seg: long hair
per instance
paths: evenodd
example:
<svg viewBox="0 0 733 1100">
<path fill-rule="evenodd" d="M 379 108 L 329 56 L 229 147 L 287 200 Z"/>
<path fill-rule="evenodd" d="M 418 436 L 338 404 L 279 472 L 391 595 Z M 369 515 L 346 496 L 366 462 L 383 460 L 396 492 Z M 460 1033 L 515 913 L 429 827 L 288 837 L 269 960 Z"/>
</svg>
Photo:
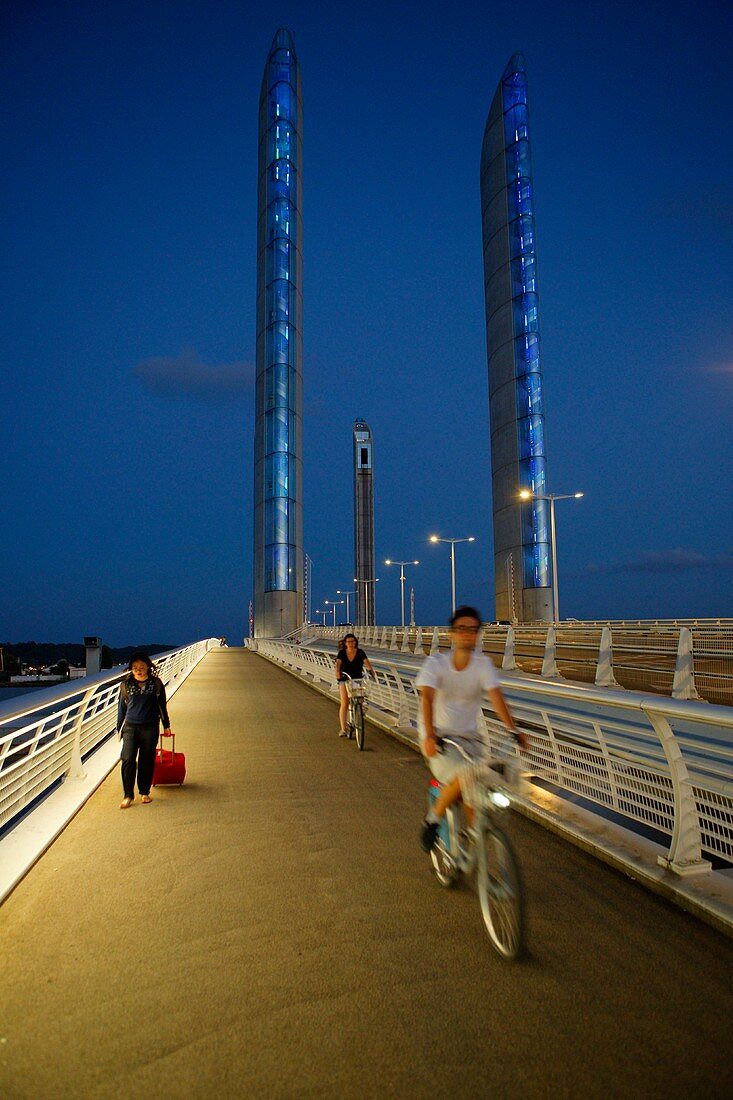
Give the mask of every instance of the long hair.
<svg viewBox="0 0 733 1100">
<path fill-rule="evenodd" d="M 159 677 L 159 673 L 157 668 L 148 654 L 143 651 L 135 651 L 131 656 L 128 665 L 128 678 L 132 676 L 132 667 L 134 663 L 139 662 L 145 663 L 148 669 L 148 674 L 153 677 Z"/>
</svg>

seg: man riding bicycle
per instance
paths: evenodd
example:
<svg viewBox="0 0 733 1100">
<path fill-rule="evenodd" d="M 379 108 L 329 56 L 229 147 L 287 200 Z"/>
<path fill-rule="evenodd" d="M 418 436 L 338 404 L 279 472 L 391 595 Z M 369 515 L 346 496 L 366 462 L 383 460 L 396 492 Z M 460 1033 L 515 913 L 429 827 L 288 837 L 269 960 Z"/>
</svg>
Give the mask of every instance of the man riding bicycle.
<svg viewBox="0 0 733 1100">
<path fill-rule="evenodd" d="M 522 749 L 527 749 L 527 737 L 517 729 L 500 688 L 497 674 L 492 661 L 476 648 L 477 637 L 481 629 L 481 619 L 475 608 L 464 606 L 456 609 L 450 620 L 452 649 L 449 653 L 436 654 L 425 660 L 415 682 L 420 695 L 419 728 L 421 748 L 431 772 L 442 785 L 441 793 L 424 820 L 421 833 L 421 845 L 427 853 L 433 849 L 441 821 L 447 809 L 461 798 L 461 775 L 466 762 L 457 750 L 448 746 L 441 752 L 440 739 L 446 736 L 458 743 L 469 756 L 477 760 L 484 756 L 488 747 L 479 726 L 482 702 L 487 696 L 500 720 L 514 736 Z M 472 815 L 467 806 L 467 817 Z"/>
</svg>

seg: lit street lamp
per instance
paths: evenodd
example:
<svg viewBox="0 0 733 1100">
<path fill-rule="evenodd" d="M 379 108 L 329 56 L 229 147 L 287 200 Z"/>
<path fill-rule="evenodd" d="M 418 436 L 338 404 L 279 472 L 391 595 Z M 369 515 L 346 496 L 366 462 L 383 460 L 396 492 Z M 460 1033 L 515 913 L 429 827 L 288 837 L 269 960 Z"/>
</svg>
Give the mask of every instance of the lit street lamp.
<svg viewBox="0 0 733 1100">
<path fill-rule="evenodd" d="M 557 574 L 556 533 L 555 526 L 555 501 L 566 499 L 581 499 L 584 495 L 583 491 L 572 494 L 549 494 L 533 493 L 529 490 L 524 489 L 519 492 L 520 499 L 524 501 L 537 500 L 537 499 L 550 501 L 550 520 L 553 588 L 553 622 L 559 623 L 558 579 Z"/>
<path fill-rule="evenodd" d="M 337 594 L 346 597 L 346 620 L 347 624 L 351 625 L 350 612 L 349 597 L 356 594 L 355 590 L 351 591 L 347 591 L 337 590 Z"/>
<path fill-rule="evenodd" d="M 432 543 L 438 543 L 442 542 L 451 544 L 451 579 L 452 601 L 452 613 L 455 613 L 456 603 L 455 565 L 455 553 L 454 548 L 456 543 L 461 542 L 471 542 L 475 541 L 475 537 L 453 538 L 444 538 L 433 535 L 428 539 Z"/>
<path fill-rule="evenodd" d="M 336 625 L 336 609 L 338 604 L 343 604 L 346 602 L 343 600 L 331 600 L 325 599 L 323 604 L 331 604 L 333 612 L 333 623 L 334 629 Z"/>
<path fill-rule="evenodd" d="M 318 609 L 314 611 L 315 616 L 316 615 L 323 615 L 323 624 L 322 624 L 325 628 L 326 622 L 326 611 L 318 610 Z"/>
<path fill-rule="evenodd" d="M 385 565 L 399 565 L 401 568 L 400 578 L 401 590 L 401 625 L 403 629 L 405 624 L 404 601 L 404 583 L 405 579 L 404 570 L 404 565 L 415 565 L 419 564 L 419 560 L 403 561 L 398 561 L 390 559 L 385 559 Z"/>
</svg>

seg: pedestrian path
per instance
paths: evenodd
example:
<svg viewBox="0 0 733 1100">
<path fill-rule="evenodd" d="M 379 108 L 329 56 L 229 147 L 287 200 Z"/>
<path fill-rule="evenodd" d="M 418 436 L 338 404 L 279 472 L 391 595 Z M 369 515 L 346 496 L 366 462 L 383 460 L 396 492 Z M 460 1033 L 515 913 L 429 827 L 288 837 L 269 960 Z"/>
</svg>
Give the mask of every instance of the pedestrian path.
<svg viewBox="0 0 733 1100">
<path fill-rule="evenodd" d="M 491 951 L 471 889 L 441 890 L 417 841 L 427 776 L 417 753 L 370 726 L 364 753 L 337 737 L 337 705 L 247 650 L 221 649 L 208 654 L 172 700 L 171 717 L 189 768 L 185 786 L 156 790 L 153 804 L 119 812 L 119 775 L 110 776 L 0 909 L 0 1095 L 5 1098 L 262 1097 L 561 1097 L 726 1095 L 733 1083 L 728 1055 L 733 942 L 527 820 L 513 815 L 508 824 L 523 867 L 529 911 L 529 952 L 525 962 L 507 965 Z"/>
</svg>

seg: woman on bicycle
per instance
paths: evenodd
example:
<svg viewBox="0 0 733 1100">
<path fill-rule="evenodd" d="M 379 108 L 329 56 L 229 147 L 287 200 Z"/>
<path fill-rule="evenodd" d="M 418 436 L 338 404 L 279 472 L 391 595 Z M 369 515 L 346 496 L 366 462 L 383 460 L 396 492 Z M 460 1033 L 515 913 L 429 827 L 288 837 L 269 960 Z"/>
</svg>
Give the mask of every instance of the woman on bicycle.
<svg viewBox="0 0 733 1100">
<path fill-rule="evenodd" d="M 335 664 L 336 670 L 336 678 L 339 686 L 340 698 L 339 720 L 340 724 L 339 737 L 347 737 L 346 725 L 349 699 L 347 687 L 347 679 L 358 680 L 363 678 L 365 665 L 373 679 L 377 679 L 374 670 L 364 651 L 358 647 L 358 638 L 352 633 L 348 633 L 344 638 L 338 651 Z"/>
</svg>

